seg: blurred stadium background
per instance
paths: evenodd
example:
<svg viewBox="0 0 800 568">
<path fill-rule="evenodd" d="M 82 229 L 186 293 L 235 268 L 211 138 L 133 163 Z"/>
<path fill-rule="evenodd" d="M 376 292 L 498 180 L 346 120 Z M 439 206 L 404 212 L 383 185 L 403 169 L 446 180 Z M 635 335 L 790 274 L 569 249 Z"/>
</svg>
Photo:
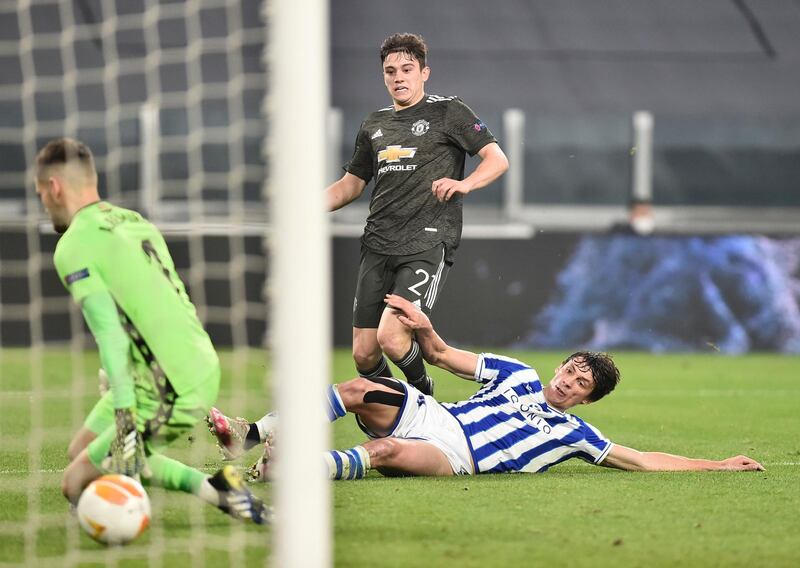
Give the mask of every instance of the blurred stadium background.
<svg viewBox="0 0 800 568">
<path fill-rule="evenodd" d="M 327 130 L 307 134 L 326 138 L 325 166 L 330 180 L 338 178 L 364 115 L 388 103 L 380 72 L 378 45 L 389 32 L 410 31 L 424 35 L 430 48 L 428 93 L 460 96 L 480 115 L 512 158 L 514 173 L 465 199 L 465 237 L 435 315 L 439 332 L 456 343 L 486 347 L 641 349 L 647 351 L 800 352 L 800 4 L 792 0 L 648 0 L 505 0 L 496 4 L 475 0 L 407 0 L 402 6 L 365 0 L 336 0 L 330 4 L 331 108 Z M 92 346 L 80 316 L 56 277 L 51 257 L 56 241 L 32 187 L 30 167 L 38 147 L 51 138 L 66 135 L 82 139 L 95 150 L 103 197 L 145 213 L 163 230 L 195 304 L 216 345 L 238 352 L 264 346 L 269 336 L 268 185 L 270 170 L 264 147 L 270 127 L 262 109 L 271 84 L 263 56 L 268 39 L 260 0 L 203 0 L 195 2 L 143 0 L 0 1 L 0 347 Z M 360 235 L 368 202 L 369 186 L 362 199 L 333 215 L 333 335 L 336 346 L 348 348 Z M 627 227 L 636 167 L 644 167 L 652 197 L 655 233 L 640 236 Z M 644 166 L 634 166 L 643 149 L 632 122 L 640 110 L 652 117 L 652 151 Z M 234 386 L 247 384 L 241 373 L 253 361 L 235 357 L 230 368 Z M 82 409 L 73 404 L 72 427 L 81 422 Z M 73 362 L 73 368 L 89 378 L 94 370 Z M 15 381 L 0 374 L 0 388 Z"/>
<path fill-rule="evenodd" d="M 653 119 L 650 183 L 657 235 L 701 235 L 710 242 L 724 234 L 768 234 L 782 251 L 763 254 L 785 269 L 778 286 L 797 282 L 797 248 L 793 237 L 800 228 L 800 135 L 798 7 L 793 1 L 634 2 L 630 1 L 504 2 L 498 7 L 479 2 L 409 2 L 400 14 L 377 2 L 338 0 L 331 10 L 332 110 L 327 135 L 329 179 L 336 179 L 349 156 L 360 119 L 386 102 L 376 51 L 381 39 L 394 30 L 414 30 L 426 37 L 431 48 L 429 93 L 459 95 L 477 111 L 512 156 L 515 172 L 465 200 L 465 239 L 439 309 L 441 330 L 463 343 L 499 345 L 526 343 L 544 306 L 557 300 L 556 281 L 584 234 L 600 235 L 626 224 L 637 147 L 631 120 L 636 111 L 648 111 Z M 111 200 L 146 212 L 167 234 L 212 338 L 220 345 L 261 345 L 266 331 L 264 285 L 267 269 L 262 244 L 268 209 L 262 184 L 269 175 L 261 145 L 269 128 L 261 110 L 269 80 L 261 58 L 266 37 L 259 1 L 166 2 L 79 0 L 61 3 L 37 1 L 0 6 L 0 261 L 0 340 L 5 345 L 68 340 L 81 330 L 47 258 L 36 269 L 27 261 L 39 251 L 49 252 L 55 244 L 30 186 L 27 169 L 41 142 L 64 133 L 84 139 L 97 153 L 103 191 Z M 366 213 L 369 187 L 360 201 L 334 215 L 334 332 L 337 346 L 350 343 L 349 314 L 360 233 Z M 738 342 L 733 350 L 760 348 L 796 351 L 798 324 L 796 293 L 782 295 L 783 340 Z M 720 339 L 704 331 L 687 349 Z M 721 325 L 744 325 L 731 304 L 732 318 L 721 317 Z M 587 329 L 581 340 L 615 346 Z M 483 331 L 466 324 L 474 316 L 491 323 Z M 37 269 L 39 293 L 28 283 Z M 692 333 L 685 325 L 674 333 Z"/>
</svg>

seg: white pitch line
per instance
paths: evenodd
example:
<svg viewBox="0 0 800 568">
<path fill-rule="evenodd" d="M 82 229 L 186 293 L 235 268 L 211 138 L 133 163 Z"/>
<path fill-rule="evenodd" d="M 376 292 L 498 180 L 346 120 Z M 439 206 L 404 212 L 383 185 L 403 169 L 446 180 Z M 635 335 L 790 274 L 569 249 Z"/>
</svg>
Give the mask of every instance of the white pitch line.
<svg viewBox="0 0 800 568">
<path fill-rule="evenodd" d="M 59 474 L 65 471 L 61 469 L 40 469 L 35 472 L 27 470 L 11 470 L 7 469 L 5 470 L 0 470 L 0 475 L 23 475 L 35 473 L 42 474 Z M 220 468 L 215 468 L 199 467 L 201 468 L 194 468 L 206 472 L 215 472 Z"/>
<path fill-rule="evenodd" d="M 641 389 L 637 388 L 627 389 L 621 388 L 614 393 L 614 397 L 627 396 L 675 396 L 690 397 L 731 396 L 800 396 L 800 389 L 771 389 L 757 388 L 749 389 L 745 388 L 727 389 L 718 388 L 652 389 Z M 85 396 L 97 393 L 97 389 L 90 386 L 85 391 L 76 393 L 74 390 L 64 389 L 35 391 L 31 390 L 22 390 L 0 391 L 0 395 L 6 398 L 67 398 L 75 396 Z"/>
<path fill-rule="evenodd" d="M 772 462 L 768 463 L 763 463 L 764 467 L 781 466 L 788 466 L 795 467 L 800 466 L 800 462 Z M 0 470 L 0 475 L 23 475 L 33 473 L 26 470 Z M 50 474 L 63 473 L 64 470 L 54 469 L 40 469 L 35 473 L 42 474 Z M 195 468 L 207 472 L 217 471 L 217 468 Z"/>
<path fill-rule="evenodd" d="M 6 398 L 24 399 L 29 398 L 68 398 L 78 396 L 82 396 L 94 394 L 98 392 L 96 388 L 86 388 L 84 392 L 76 392 L 70 389 L 58 389 L 43 391 L 24 390 L 4 391 L 0 391 L 0 395 Z"/>
</svg>

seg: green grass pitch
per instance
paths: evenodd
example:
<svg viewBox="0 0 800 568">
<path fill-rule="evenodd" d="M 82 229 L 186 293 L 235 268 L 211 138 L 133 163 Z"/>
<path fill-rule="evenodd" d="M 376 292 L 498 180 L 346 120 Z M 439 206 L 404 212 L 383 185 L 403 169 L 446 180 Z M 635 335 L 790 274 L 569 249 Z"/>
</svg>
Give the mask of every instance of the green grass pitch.
<svg viewBox="0 0 800 568">
<path fill-rule="evenodd" d="M 431 478 L 386 479 L 373 471 L 365 481 L 334 483 L 335 566 L 437 567 L 536 566 L 798 566 L 800 557 L 800 358 L 787 356 L 653 355 L 620 352 L 616 356 L 624 381 L 610 397 L 576 411 L 616 442 L 643 450 L 655 450 L 717 459 L 743 453 L 762 462 L 768 470 L 762 473 L 628 473 L 590 466 L 573 460 L 540 475 L 492 475 L 443 479 Z M 68 441 L 97 397 L 95 352 L 74 359 L 66 349 L 26 350 L 4 349 L 0 354 L 0 565 L 61 566 L 191 566 L 264 565 L 270 546 L 271 530 L 239 524 L 189 496 L 150 489 L 154 517 L 152 527 L 138 542 L 123 548 L 105 549 L 82 534 L 59 492 Z M 253 351 L 223 354 L 224 380 L 219 405 L 225 411 L 255 418 L 270 406 L 263 353 Z M 170 455 L 211 472 L 219 463 L 209 435 L 200 427 L 170 450 Z M 434 371 L 438 399 L 448 401 L 468 397 L 477 385 Z M 505 352 L 532 364 L 545 382 L 564 354 Z M 364 439 L 350 417 L 334 424 L 335 447 L 348 448 Z M 348 352 L 334 353 L 334 375 L 339 382 L 353 375 Z M 269 500 L 267 485 L 254 490 Z M 303 378 L 300 373 L 292 379 L 302 390 Z M 244 467 L 257 457 L 254 453 L 240 462 Z"/>
</svg>

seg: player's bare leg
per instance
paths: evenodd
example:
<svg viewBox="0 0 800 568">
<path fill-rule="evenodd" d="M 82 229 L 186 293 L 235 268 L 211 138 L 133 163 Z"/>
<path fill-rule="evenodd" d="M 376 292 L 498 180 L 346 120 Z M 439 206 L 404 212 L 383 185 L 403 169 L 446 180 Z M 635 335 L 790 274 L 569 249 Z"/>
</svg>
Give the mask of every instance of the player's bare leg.
<svg viewBox="0 0 800 568">
<path fill-rule="evenodd" d="M 413 332 L 401 323 L 398 320 L 390 310 L 384 310 L 376 335 L 379 347 L 392 361 L 399 360 L 407 353 L 411 346 L 413 338 Z"/>
<path fill-rule="evenodd" d="M 357 414 L 362 424 L 372 432 L 379 436 L 388 435 L 396 421 L 405 394 L 398 391 L 399 385 L 395 389 L 386 384 L 365 378 L 355 378 L 349 381 L 333 386 L 340 398 L 345 411 Z M 397 380 L 389 379 L 389 384 Z"/>
<path fill-rule="evenodd" d="M 363 377 L 392 377 L 392 372 L 384 356 L 378 341 L 378 328 L 360 328 L 354 327 L 353 332 L 352 351 L 353 357 L 358 374 Z"/>
<path fill-rule="evenodd" d="M 97 436 L 96 434 L 84 426 L 79 429 L 79 430 L 72 439 L 68 447 L 67 453 L 69 461 L 71 462 L 76 459 L 80 452 L 84 450 Z"/>
<path fill-rule="evenodd" d="M 71 463 L 80 453 L 84 449 L 97 437 L 96 433 L 88 428 L 84 425 L 79 430 L 72 439 L 68 447 L 67 456 Z M 98 371 L 98 388 L 101 399 L 109 390 L 109 386 L 108 375 L 102 367 Z"/>
<path fill-rule="evenodd" d="M 89 459 L 87 450 L 84 447 L 65 469 L 62 481 L 62 493 L 69 501 L 72 505 L 76 505 L 81 494 L 87 485 L 102 475 L 102 472 L 95 467 Z"/>
<path fill-rule="evenodd" d="M 444 454 L 432 444 L 423 441 L 388 437 L 372 440 L 345 451 L 330 451 L 323 455 L 332 480 L 345 480 L 362 479 L 372 467 L 388 476 L 449 476 L 454 474 L 452 467 Z"/>
<path fill-rule="evenodd" d="M 371 467 L 380 471 L 383 475 L 390 476 L 416 475 L 421 476 L 449 476 L 454 475 L 451 464 L 442 451 L 430 443 L 420 440 L 415 440 L 387 437 L 367 442 L 361 445 L 367 450 Z"/>
<path fill-rule="evenodd" d="M 384 310 L 377 331 L 377 340 L 381 349 L 403 372 L 408 382 L 416 388 L 425 394 L 433 395 L 433 381 L 427 374 L 421 349 L 414 338 L 413 331 L 401 323 L 391 310 Z"/>
</svg>

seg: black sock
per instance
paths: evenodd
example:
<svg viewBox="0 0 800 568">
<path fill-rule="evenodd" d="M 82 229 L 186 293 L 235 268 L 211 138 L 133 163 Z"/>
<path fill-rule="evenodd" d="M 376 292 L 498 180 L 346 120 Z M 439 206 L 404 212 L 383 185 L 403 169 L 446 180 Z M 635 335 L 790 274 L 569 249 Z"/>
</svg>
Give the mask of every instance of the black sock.
<svg viewBox="0 0 800 568">
<path fill-rule="evenodd" d="M 365 378 L 380 377 L 392 377 L 393 375 L 391 370 L 385 357 L 381 356 L 381 358 L 376 366 L 372 369 L 367 371 L 363 371 L 357 368 L 358 375 Z"/>
<path fill-rule="evenodd" d="M 412 384 L 417 384 L 424 380 L 426 376 L 426 371 L 421 350 L 417 342 L 412 339 L 411 347 L 404 357 L 399 361 L 393 361 L 402 371 L 406 377 L 407 381 Z"/>
</svg>

